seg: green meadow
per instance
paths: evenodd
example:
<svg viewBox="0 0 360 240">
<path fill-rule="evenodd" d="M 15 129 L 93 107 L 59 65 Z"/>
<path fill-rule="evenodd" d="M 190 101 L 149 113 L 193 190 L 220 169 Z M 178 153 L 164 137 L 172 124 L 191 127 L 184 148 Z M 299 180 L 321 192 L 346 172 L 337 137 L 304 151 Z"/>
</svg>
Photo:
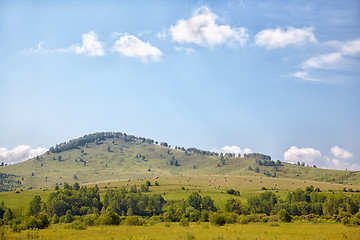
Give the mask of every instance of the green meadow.
<svg viewBox="0 0 360 240">
<path fill-rule="evenodd" d="M 57 153 L 46 153 L 40 156 L 18 164 L 0 167 L 0 173 L 10 174 L 13 181 L 21 181 L 21 187 L 11 187 L 5 192 L 0 192 L 0 201 L 13 211 L 15 217 L 25 217 L 25 211 L 36 194 L 40 196 L 42 201 L 46 202 L 50 194 L 55 191 L 55 186 L 62 188 L 67 183 L 73 185 L 76 181 L 82 186 L 93 187 L 97 184 L 102 202 L 107 189 L 129 188 L 135 185 L 139 187 L 149 181 L 151 185 L 148 192 L 142 194 L 160 194 L 164 199 L 163 211 L 165 212 L 188 198 L 192 193 L 197 192 L 203 197 L 210 196 L 218 210 L 225 212 L 225 205 L 230 197 L 246 205 L 249 198 L 269 191 L 279 196 L 280 201 L 285 200 L 288 193 L 298 189 L 305 189 L 311 185 L 326 194 L 341 193 L 345 196 L 358 198 L 360 194 L 360 172 L 319 169 L 319 168 L 284 163 L 280 166 L 266 166 L 258 164 L 258 159 L 228 156 L 223 159 L 218 156 L 190 153 L 158 145 L 139 142 L 126 142 L 121 139 L 108 139 L 94 143 L 90 143 L 85 146 Z M 10 225 L 2 225 L 0 239 L 168 239 L 317 239 L 359 239 L 360 233 L 359 226 L 343 224 L 333 218 L 329 221 L 324 217 L 316 223 L 297 218 L 291 223 L 282 223 L 275 221 L 241 224 L 237 223 L 218 226 L 208 222 L 191 222 L 189 226 L 182 226 L 177 222 L 153 222 L 146 218 L 143 226 L 129 226 L 122 224 L 117 226 L 101 225 L 87 226 L 85 230 L 70 229 L 67 223 L 52 224 L 46 229 L 30 229 L 19 232 L 12 231 Z M 240 191 L 239 195 L 227 194 L 230 189 Z"/>
<path fill-rule="evenodd" d="M 102 141 L 96 144 L 91 142 L 86 146 L 57 153 L 48 153 L 21 163 L 0 167 L 0 173 L 16 175 L 12 179 L 21 181 L 23 187 L 11 188 L 9 190 L 33 188 L 52 188 L 56 185 L 62 186 L 66 182 L 70 184 L 77 182 L 84 184 L 106 181 L 118 181 L 123 179 L 152 178 L 157 176 L 190 175 L 214 175 L 250 176 L 259 177 L 272 176 L 276 179 L 286 179 L 286 181 L 301 183 L 295 180 L 310 180 L 324 183 L 341 184 L 347 188 L 353 188 L 353 185 L 360 185 L 360 171 L 350 171 L 330 170 L 285 163 L 278 167 L 258 165 L 255 159 L 239 157 L 225 157 L 225 161 L 221 162 L 219 156 L 212 156 L 189 153 L 171 148 L 158 145 L 139 142 L 125 142 L 124 140 L 115 138 Z M 179 166 L 171 165 L 170 161 L 178 161 Z M 249 166 L 252 170 L 258 167 L 260 171 L 249 170 Z"/>
<path fill-rule="evenodd" d="M 311 185 L 319 188 L 325 192 L 333 191 L 336 192 L 342 192 L 344 187 L 342 184 L 337 184 L 313 181 L 307 181 L 295 179 L 277 178 L 254 176 L 214 175 L 216 174 L 200 175 L 183 174 L 185 175 L 163 176 L 150 176 L 142 178 L 92 182 L 82 184 L 91 187 L 97 184 L 102 195 L 108 189 L 116 189 L 122 187 L 129 187 L 133 185 L 139 186 L 147 181 L 151 182 L 150 192 L 144 194 L 161 194 L 169 204 L 177 202 L 188 197 L 192 192 L 197 191 L 203 196 L 209 196 L 214 200 L 215 206 L 223 210 L 225 202 L 231 197 L 246 202 L 247 198 L 253 194 L 265 192 L 262 188 L 265 188 L 283 197 L 289 192 L 299 188 L 304 189 Z M 48 188 L 44 189 L 37 189 L 25 190 L 17 192 L 0 192 L 0 201 L 4 201 L 5 205 L 16 211 L 20 211 L 21 209 L 25 208 L 35 195 L 39 195 L 45 202 L 50 193 L 54 191 L 54 188 Z M 226 194 L 227 189 L 234 189 L 240 191 L 240 196 Z M 360 186 L 350 186 L 355 190 L 360 190 Z M 159 182 L 159 186 L 154 186 L 155 181 Z M 360 193 L 351 193 L 354 194 L 360 194 Z"/>
</svg>

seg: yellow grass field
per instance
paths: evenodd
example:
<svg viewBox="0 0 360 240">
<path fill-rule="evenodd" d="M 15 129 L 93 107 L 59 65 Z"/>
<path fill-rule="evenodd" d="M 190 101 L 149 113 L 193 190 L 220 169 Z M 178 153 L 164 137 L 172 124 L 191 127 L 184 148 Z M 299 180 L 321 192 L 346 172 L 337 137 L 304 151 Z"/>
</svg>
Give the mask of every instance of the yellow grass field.
<svg viewBox="0 0 360 240">
<path fill-rule="evenodd" d="M 358 240 L 360 236 L 360 227 L 350 227 L 339 224 L 323 223 L 319 224 L 309 223 L 280 223 L 279 226 L 271 226 L 271 223 L 252 223 L 245 225 L 235 224 L 218 227 L 208 223 L 194 223 L 187 227 L 180 226 L 178 223 L 171 223 L 170 227 L 166 227 L 164 223 L 159 223 L 152 226 L 96 226 L 90 227 L 86 230 L 81 230 L 67 229 L 62 225 L 55 225 L 43 230 L 28 230 L 17 233 L 12 232 L 8 229 L 5 230 L 5 239 L 47 239 L 51 240 L 60 239 L 66 239 L 70 240 L 75 239 L 97 240 L 102 239 L 124 239 L 128 240 L 143 239 L 173 240 L 214 239 L 235 240 L 239 239 L 244 240 L 257 239 L 278 240 L 297 239 L 301 240 L 314 239 L 314 240 L 351 239 Z"/>
</svg>

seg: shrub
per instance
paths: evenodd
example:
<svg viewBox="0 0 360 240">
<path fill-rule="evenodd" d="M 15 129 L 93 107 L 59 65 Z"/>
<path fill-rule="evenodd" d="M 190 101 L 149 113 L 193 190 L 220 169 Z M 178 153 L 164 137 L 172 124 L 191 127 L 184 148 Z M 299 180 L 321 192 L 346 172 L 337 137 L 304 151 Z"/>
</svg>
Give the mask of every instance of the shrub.
<svg viewBox="0 0 360 240">
<path fill-rule="evenodd" d="M 291 222 L 291 216 L 285 209 L 281 209 L 278 213 L 278 217 L 280 222 Z"/>
<path fill-rule="evenodd" d="M 108 207 L 103 215 L 101 215 L 100 220 L 100 224 L 105 225 L 119 225 L 120 221 L 120 218 L 118 214 L 113 211 L 111 207 Z"/>
<path fill-rule="evenodd" d="M 59 223 L 59 217 L 55 214 L 52 219 L 52 224 L 56 224 Z"/>
<path fill-rule="evenodd" d="M 346 216 L 347 217 L 343 217 L 341 220 L 341 224 L 342 223 L 345 225 L 350 224 L 350 222 L 351 218 Z"/>
<path fill-rule="evenodd" d="M 146 222 L 142 217 L 138 216 L 127 216 L 124 222 L 125 225 L 132 226 L 140 226 L 146 223 Z"/>
<path fill-rule="evenodd" d="M 83 222 L 80 220 L 76 220 L 74 221 L 70 224 L 65 227 L 68 228 L 79 230 L 85 230 L 87 229 L 87 225 Z"/>
<path fill-rule="evenodd" d="M 240 215 L 242 216 L 239 216 L 238 221 L 240 224 L 248 224 L 250 221 L 248 217 L 244 215 Z"/>
<path fill-rule="evenodd" d="M 99 215 L 95 214 L 89 214 L 91 215 L 86 215 L 84 220 L 85 224 L 90 226 L 95 225 L 99 223 L 98 218 L 99 220 Z"/>
<path fill-rule="evenodd" d="M 279 220 L 277 215 L 271 215 L 273 216 L 269 216 L 269 221 L 272 222 L 278 222 Z"/>
<path fill-rule="evenodd" d="M 66 212 L 65 219 L 64 218 L 65 223 L 70 223 L 74 220 L 74 216 L 73 218 L 71 210 L 67 210 Z"/>
<path fill-rule="evenodd" d="M 334 217 L 337 222 L 341 222 L 343 223 L 345 222 L 347 224 L 349 220 L 352 216 L 350 213 L 345 212 L 341 212 L 340 214 L 336 216 L 334 214 Z M 348 219 L 343 221 L 344 218 Z"/>
<path fill-rule="evenodd" d="M 213 214 L 212 214 L 210 218 L 210 222 L 215 225 L 222 226 L 226 224 L 226 215 L 222 213 L 215 213 Z"/>
<path fill-rule="evenodd" d="M 179 222 L 180 226 L 189 226 L 189 219 L 187 218 L 181 218 Z"/>
<path fill-rule="evenodd" d="M 199 219 L 203 222 L 208 222 L 209 220 L 209 215 L 208 211 L 204 210 L 202 210 L 201 213 L 201 219 Z"/>
<path fill-rule="evenodd" d="M 37 218 L 35 216 L 31 216 L 27 218 L 23 225 L 23 229 L 39 229 L 42 225 L 41 221 Z"/>
<path fill-rule="evenodd" d="M 350 224 L 353 225 L 360 225 L 360 219 L 355 217 L 352 217 L 350 220 Z"/>
</svg>

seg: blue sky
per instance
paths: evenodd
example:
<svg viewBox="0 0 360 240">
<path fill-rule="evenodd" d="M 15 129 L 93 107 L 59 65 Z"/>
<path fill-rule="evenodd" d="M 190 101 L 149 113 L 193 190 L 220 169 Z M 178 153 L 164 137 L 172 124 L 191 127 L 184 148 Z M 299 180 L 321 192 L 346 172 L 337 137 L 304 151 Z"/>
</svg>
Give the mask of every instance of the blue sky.
<svg viewBox="0 0 360 240">
<path fill-rule="evenodd" d="M 360 1 L 303 1 L 244 1 L 0 1 L 0 161 L 14 163 L 43 152 L 55 144 L 97 131 L 118 131 L 151 138 L 174 145 L 234 153 L 261 152 L 286 162 L 302 162 L 327 168 L 360 170 Z"/>
</svg>

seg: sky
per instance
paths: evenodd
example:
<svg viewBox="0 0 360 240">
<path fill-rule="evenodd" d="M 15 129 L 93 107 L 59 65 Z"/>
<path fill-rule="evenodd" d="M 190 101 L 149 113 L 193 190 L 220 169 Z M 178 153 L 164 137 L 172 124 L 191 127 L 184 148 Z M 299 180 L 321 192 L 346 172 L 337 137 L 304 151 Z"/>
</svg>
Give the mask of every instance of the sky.
<svg viewBox="0 0 360 240">
<path fill-rule="evenodd" d="M 274 159 L 293 163 L 302 162 L 322 168 L 360 170 L 360 1 L 267 1 L 263 0 L 221 1 L 96 1 L 92 0 L 64 1 L 1 0 L 0 5 L 0 162 L 16 163 L 45 152 L 50 146 L 91 133 L 103 131 L 116 131 L 166 142 L 174 146 L 195 147 L 210 151 L 242 153 L 258 152 L 270 155 Z"/>
</svg>

